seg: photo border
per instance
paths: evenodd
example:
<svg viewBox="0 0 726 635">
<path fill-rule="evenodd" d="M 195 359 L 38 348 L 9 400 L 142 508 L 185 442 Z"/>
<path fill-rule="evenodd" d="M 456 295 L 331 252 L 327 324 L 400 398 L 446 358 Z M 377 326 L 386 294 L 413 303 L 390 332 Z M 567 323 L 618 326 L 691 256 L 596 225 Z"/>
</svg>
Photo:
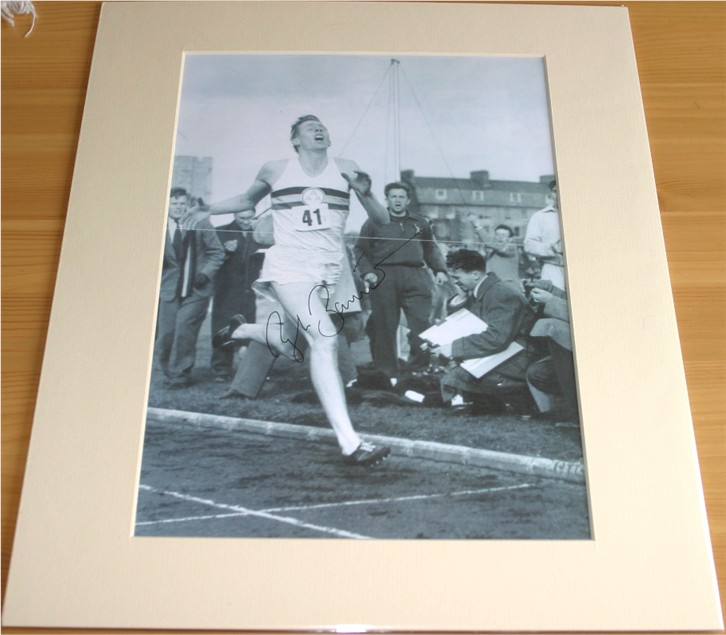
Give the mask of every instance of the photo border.
<svg viewBox="0 0 726 635">
<path fill-rule="evenodd" d="M 639 87 L 626 8 L 608 7 L 368 3 L 162 3 L 109 3 L 103 8 L 88 92 L 5 605 L 4 624 L 36 626 L 285 629 L 416 630 L 706 630 L 721 628 L 719 603 Z M 524 55 L 544 56 L 547 64 L 580 395 L 594 541 L 328 541 L 132 538 L 165 217 L 183 52 L 196 50 Z"/>
</svg>

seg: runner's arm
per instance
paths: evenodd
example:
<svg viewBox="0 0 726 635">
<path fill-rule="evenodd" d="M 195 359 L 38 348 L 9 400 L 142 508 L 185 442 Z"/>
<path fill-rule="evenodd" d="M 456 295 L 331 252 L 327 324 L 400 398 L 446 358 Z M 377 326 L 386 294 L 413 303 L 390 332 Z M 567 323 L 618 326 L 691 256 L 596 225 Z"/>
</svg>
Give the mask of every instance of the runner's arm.
<svg viewBox="0 0 726 635">
<path fill-rule="evenodd" d="M 258 173 L 252 185 L 243 193 L 213 204 L 210 207 L 210 214 L 216 214 L 233 213 L 246 210 L 254 209 L 255 205 L 265 196 L 271 192 L 271 185 L 279 175 L 284 167 L 284 161 L 274 161 L 264 164 Z"/>
<path fill-rule="evenodd" d="M 351 189 L 355 192 L 358 199 L 368 215 L 370 219 L 381 225 L 389 224 L 389 215 L 387 209 L 378 202 L 371 189 L 372 183 L 369 175 L 361 170 L 357 164 L 353 161 L 345 159 L 338 159 L 337 163 L 343 177 L 349 184 Z"/>
</svg>

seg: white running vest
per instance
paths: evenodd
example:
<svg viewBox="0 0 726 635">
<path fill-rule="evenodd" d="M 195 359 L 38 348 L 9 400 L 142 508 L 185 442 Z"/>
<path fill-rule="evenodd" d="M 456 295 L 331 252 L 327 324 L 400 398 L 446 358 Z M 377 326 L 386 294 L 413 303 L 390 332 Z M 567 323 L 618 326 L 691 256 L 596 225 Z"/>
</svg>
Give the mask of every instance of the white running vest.
<svg viewBox="0 0 726 635">
<path fill-rule="evenodd" d="M 330 159 L 324 171 L 316 177 L 311 177 L 304 172 L 297 158 L 289 160 L 281 175 L 272 186 L 271 197 L 275 247 L 292 247 L 297 249 L 340 253 L 343 248 L 342 236 L 349 209 L 350 195 L 348 182 L 341 176 L 340 171 L 334 159 Z"/>
</svg>

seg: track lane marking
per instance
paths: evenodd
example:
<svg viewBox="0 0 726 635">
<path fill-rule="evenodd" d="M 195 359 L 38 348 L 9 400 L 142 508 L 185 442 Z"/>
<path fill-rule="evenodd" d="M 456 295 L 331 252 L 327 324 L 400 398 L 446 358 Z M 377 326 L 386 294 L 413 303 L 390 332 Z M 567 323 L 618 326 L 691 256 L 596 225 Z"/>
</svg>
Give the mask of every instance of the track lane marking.
<svg viewBox="0 0 726 635">
<path fill-rule="evenodd" d="M 533 484 L 526 483 L 515 485 L 473 490 L 466 490 L 447 493 L 412 495 L 406 496 L 375 499 L 364 499 L 353 501 L 342 501 L 334 503 L 323 503 L 314 505 L 281 507 L 275 508 L 268 508 L 262 511 L 269 513 L 288 511 L 301 511 L 327 508 L 374 504 L 382 504 L 394 502 L 400 502 L 448 497 L 455 497 L 511 490 L 528 488 L 533 486 Z"/>
<path fill-rule="evenodd" d="M 206 515 L 164 519 L 152 521 L 142 521 L 134 523 L 137 526 L 144 526 L 162 524 L 177 523 L 204 520 L 211 520 L 224 519 L 234 517 L 238 517 L 248 515 L 242 512 L 234 512 L 236 513 Z"/>
<path fill-rule="evenodd" d="M 534 485 L 525 483 L 516 485 L 472 490 L 465 490 L 449 493 L 413 495 L 400 497 L 392 497 L 381 499 L 365 499 L 354 501 L 346 501 L 304 506 L 294 506 L 274 508 L 269 508 L 256 512 L 252 510 L 238 511 L 227 514 L 222 514 L 184 517 L 158 520 L 137 522 L 135 526 L 145 526 L 161 524 L 188 522 L 203 520 L 214 520 L 242 516 L 260 514 L 269 514 L 286 511 L 303 511 L 328 508 L 374 504 L 383 504 L 393 502 L 401 502 L 448 497 L 455 497 L 529 488 Z M 157 493 L 173 495 L 197 502 L 203 501 L 203 499 L 197 499 L 176 493 L 167 492 L 141 484 L 140 489 Z M 222 507 L 233 507 L 211 501 L 204 503 Z"/>
<path fill-rule="evenodd" d="M 193 502 L 221 509 L 226 509 L 241 514 L 239 515 L 257 517 L 275 521 L 299 527 L 330 534 L 344 538 L 367 539 L 371 539 L 371 537 L 330 527 L 323 526 L 305 522 L 294 518 L 279 516 L 268 512 L 251 510 L 240 506 L 218 503 L 209 499 L 205 499 L 184 494 L 177 492 L 162 490 L 141 484 L 138 489 L 146 491 L 162 494 L 190 502 Z"/>
</svg>

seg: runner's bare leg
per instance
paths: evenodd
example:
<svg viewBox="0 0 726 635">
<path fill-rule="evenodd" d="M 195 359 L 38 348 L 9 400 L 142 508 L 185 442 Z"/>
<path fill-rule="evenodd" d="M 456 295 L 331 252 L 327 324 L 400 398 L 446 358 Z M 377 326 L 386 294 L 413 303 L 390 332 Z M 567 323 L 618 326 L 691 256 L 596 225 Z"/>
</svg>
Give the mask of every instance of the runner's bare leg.
<svg viewBox="0 0 726 635">
<path fill-rule="evenodd" d="M 337 366 L 337 330 L 318 295 L 311 292 L 311 285 L 307 283 L 271 284 L 287 315 L 282 333 L 278 323 L 272 315 L 268 324 L 242 324 L 233 334 L 234 338 L 250 338 L 270 346 L 277 352 L 301 362 L 300 351 L 292 347 L 296 341 L 299 348 L 303 338 L 309 343 L 310 370 L 313 385 L 331 426 L 335 432 L 343 454 L 352 454 L 362 441 L 354 429 L 348 413 L 343 383 Z"/>
<path fill-rule="evenodd" d="M 312 383 L 329 421 L 336 434 L 343 454 L 349 454 L 356 450 L 362 441 L 354 429 L 348 413 L 343 384 L 337 365 L 337 331 L 317 294 L 311 294 L 310 283 L 292 283 L 281 285 L 273 282 L 273 287 L 280 302 L 288 314 L 296 321 L 299 316 L 302 331 L 305 326 L 304 334 L 310 346 L 309 354 Z"/>
</svg>

